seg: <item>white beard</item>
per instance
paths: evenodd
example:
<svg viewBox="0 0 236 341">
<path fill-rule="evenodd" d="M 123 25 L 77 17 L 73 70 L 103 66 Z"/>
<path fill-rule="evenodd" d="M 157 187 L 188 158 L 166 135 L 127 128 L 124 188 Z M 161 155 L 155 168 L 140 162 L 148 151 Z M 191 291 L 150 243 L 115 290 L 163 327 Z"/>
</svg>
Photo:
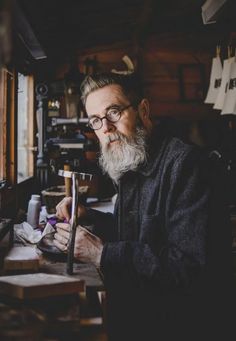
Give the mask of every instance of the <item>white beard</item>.
<svg viewBox="0 0 236 341">
<path fill-rule="evenodd" d="M 100 145 L 101 149 L 101 153 L 99 159 L 99 163 L 104 172 L 108 174 L 115 183 L 117 183 L 121 176 L 128 171 L 135 171 L 139 166 L 147 161 L 146 142 L 146 138 L 147 134 L 146 130 L 142 127 L 137 127 L 134 135 L 130 137 L 127 137 L 122 134 L 117 132 L 108 136 L 107 135 L 107 140 L 104 145 Z M 110 142 L 117 140 L 120 142 L 115 142 L 114 146 L 110 145 Z"/>
</svg>

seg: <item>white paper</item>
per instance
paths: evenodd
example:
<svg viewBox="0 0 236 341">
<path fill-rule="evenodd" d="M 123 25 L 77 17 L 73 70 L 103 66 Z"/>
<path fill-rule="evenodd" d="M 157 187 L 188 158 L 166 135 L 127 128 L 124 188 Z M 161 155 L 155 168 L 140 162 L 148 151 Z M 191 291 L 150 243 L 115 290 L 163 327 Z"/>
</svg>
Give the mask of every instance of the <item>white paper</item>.
<svg viewBox="0 0 236 341">
<path fill-rule="evenodd" d="M 51 233 L 55 232 L 55 230 L 51 224 L 49 223 L 47 223 L 43 231 L 42 236 L 43 237 L 47 234 L 51 234 Z"/>
<path fill-rule="evenodd" d="M 230 73 L 230 77 L 228 90 L 226 95 L 223 107 L 221 113 L 221 115 L 230 114 L 236 114 L 236 62 L 234 62 L 231 64 Z"/>
<path fill-rule="evenodd" d="M 235 60 L 235 57 L 232 57 L 225 60 L 224 61 L 223 67 L 221 84 L 217 97 L 214 107 L 214 109 L 217 109 L 222 110 L 228 89 L 230 77 L 230 73 L 231 65 Z"/>
<path fill-rule="evenodd" d="M 219 56 L 212 58 L 212 65 L 210 78 L 210 82 L 207 95 L 205 101 L 205 103 L 211 104 L 215 104 L 215 102 L 217 98 L 221 83 L 222 73 L 222 69 L 223 71 L 221 60 Z"/>
<path fill-rule="evenodd" d="M 24 242 L 24 241 L 33 244 L 37 244 L 41 239 L 43 237 L 47 234 L 50 233 L 55 232 L 55 230 L 50 223 L 47 223 L 43 231 L 43 233 L 39 230 L 34 229 L 31 225 L 26 222 L 22 222 L 24 223 L 14 225 L 14 232 L 16 239 L 18 239 Z"/>
<path fill-rule="evenodd" d="M 35 230 L 31 225 L 26 222 L 22 222 L 24 223 L 14 225 L 14 233 L 17 238 L 18 236 L 20 240 L 22 239 L 32 244 L 34 244 L 38 243 L 42 236 L 42 234 L 40 230 Z"/>
</svg>

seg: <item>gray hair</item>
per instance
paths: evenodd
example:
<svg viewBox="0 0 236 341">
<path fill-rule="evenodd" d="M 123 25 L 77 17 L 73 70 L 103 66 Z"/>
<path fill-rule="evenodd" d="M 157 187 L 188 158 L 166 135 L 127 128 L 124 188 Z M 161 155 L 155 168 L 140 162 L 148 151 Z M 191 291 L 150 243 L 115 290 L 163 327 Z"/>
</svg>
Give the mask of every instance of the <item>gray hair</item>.
<svg viewBox="0 0 236 341">
<path fill-rule="evenodd" d="M 126 137 L 126 136 L 118 132 L 112 133 L 112 138 L 118 139 L 120 140 L 120 144 L 117 148 L 113 149 L 108 148 L 108 143 L 111 135 L 107 136 L 107 144 L 101 145 L 101 151 L 99 159 L 99 163 L 104 173 L 107 173 L 116 184 L 123 174 L 129 171 L 133 171 L 137 170 L 140 165 L 146 163 L 148 155 L 147 154 L 147 149 L 146 142 L 147 134 L 146 130 L 142 127 L 137 125 L 136 130 L 134 135 L 130 137 Z"/>
<path fill-rule="evenodd" d="M 132 103 L 137 104 L 142 100 L 143 94 L 141 82 L 137 75 L 133 73 L 129 75 L 124 75 L 112 73 L 102 73 L 100 74 L 90 75 L 85 78 L 80 87 L 81 91 L 81 99 L 84 106 L 85 106 L 88 95 L 94 91 L 102 88 L 106 86 L 114 84 L 120 86 L 124 94 Z"/>
</svg>

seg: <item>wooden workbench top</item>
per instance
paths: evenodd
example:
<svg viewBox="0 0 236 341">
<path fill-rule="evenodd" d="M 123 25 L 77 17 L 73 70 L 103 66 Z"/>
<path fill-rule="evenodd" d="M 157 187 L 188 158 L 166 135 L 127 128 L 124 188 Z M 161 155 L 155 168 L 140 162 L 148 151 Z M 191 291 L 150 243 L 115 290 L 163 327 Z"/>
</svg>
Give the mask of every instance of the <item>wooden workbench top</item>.
<svg viewBox="0 0 236 341">
<path fill-rule="evenodd" d="M 101 275 L 97 268 L 92 264 L 76 263 L 74 263 L 74 272 L 72 276 L 75 278 L 78 278 L 84 281 L 85 285 L 85 288 L 93 288 L 98 291 L 102 291 L 104 290 L 104 286 Z M 40 263 L 40 272 L 42 272 L 61 275 L 67 275 L 66 270 L 66 262 L 53 262 L 44 258 L 43 259 Z"/>
</svg>

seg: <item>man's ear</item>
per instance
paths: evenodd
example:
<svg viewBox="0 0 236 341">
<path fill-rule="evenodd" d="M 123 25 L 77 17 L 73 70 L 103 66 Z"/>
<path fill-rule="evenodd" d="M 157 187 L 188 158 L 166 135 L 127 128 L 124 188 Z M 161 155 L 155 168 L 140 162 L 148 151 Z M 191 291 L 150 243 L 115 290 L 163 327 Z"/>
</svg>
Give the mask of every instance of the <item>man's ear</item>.
<svg viewBox="0 0 236 341">
<path fill-rule="evenodd" d="M 139 104 L 139 116 L 145 126 L 150 122 L 150 114 L 149 101 L 146 99 L 142 99 L 142 100 Z"/>
</svg>

